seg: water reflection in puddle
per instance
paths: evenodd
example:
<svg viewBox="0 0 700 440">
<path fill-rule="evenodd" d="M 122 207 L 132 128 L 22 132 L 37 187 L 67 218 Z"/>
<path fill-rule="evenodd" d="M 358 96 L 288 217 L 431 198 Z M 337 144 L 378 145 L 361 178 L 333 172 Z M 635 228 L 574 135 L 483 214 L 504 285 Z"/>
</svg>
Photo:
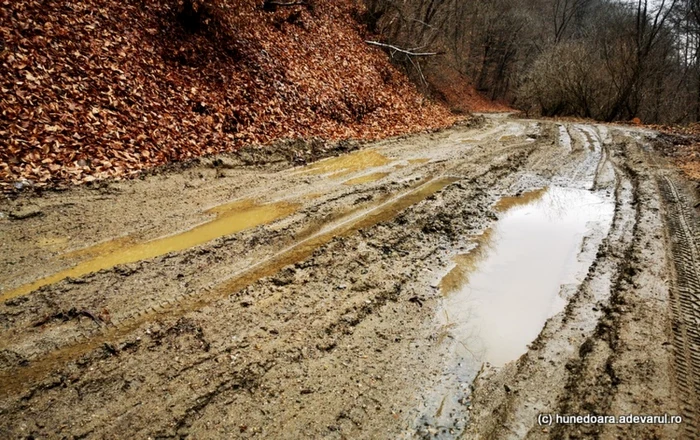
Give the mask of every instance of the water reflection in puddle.
<svg viewBox="0 0 700 440">
<path fill-rule="evenodd" d="M 516 359 L 527 351 L 527 345 L 537 337 L 547 319 L 562 310 L 566 301 L 558 295 L 563 284 L 580 284 L 595 255 L 580 253 L 584 237 L 595 242 L 596 250 L 609 228 L 614 214 L 614 203 L 611 198 L 584 190 L 556 187 L 546 189 L 532 192 L 519 197 L 503 199 L 493 207 L 503 214 L 495 226 L 473 241 L 474 248 L 468 253 L 454 257 L 454 267 L 441 279 L 440 288 L 445 297 L 437 318 L 439 327 L 437 343 L 449 342 L 444 374 L 439 385 L 432 391 L 420 422 L 438 426 L 451 426 L 459 432 L 464 425 L 454 424 L 454 414 L 463 413 L 463 407 L 457 400 L 465 395 L 465 384 L 471 383 L 484 362 L 499 366 Z M 441 438 L 455 438 L 449 435 Z"/>
<path fill-rule="evenodd" d="M 553 187 L 543 191 L 533 192 L 517 199 L 504 199 L 495 206 L 505 213 L 492 230 L 481 238 L 475 251 L 456 257 L 455 266 L 443 279 L 442 286 L 446 295 L 445 310 L 457 338 L 466 337 L 463 341 L 473 352 L 483 353 L 485 361 L 497 366 L 517 358 L 526 351 L 527 345 L 537 337 L 546 319 L 563 309 L 565 302 L 558 294 L 561 285 L 579 282 L 591 262 L 577 259 L 584 235 L 592 229 L 607 230 L 612 219 L 614 207 L 613 201 L 584 190 Z"/>
</svg>

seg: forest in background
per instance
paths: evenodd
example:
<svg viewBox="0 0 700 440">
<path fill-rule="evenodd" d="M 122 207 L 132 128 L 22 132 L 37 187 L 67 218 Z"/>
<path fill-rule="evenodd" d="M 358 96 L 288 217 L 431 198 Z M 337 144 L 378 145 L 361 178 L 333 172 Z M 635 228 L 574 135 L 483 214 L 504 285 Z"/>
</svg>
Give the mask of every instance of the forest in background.
<svg viewBox="0 0 700 440">
<path fill-rule="evenodd" d="M 455 70 L 471 80 L 476 89 L 495 101 L 504 101 L 530 115 L 583 117 L 606 121 L 639 119 L 646 123 L 684 123 L 700 121 L 700 0 L 425 0 L 365 0 L 367 8 L 363 21 L 372 31 L 381 36 L 382 42 L 400 48 L 391 50 L 394 60 L 403 65 L 415 81 L 430 91 L 435 76 L 447 70 Z"/>
</svg>

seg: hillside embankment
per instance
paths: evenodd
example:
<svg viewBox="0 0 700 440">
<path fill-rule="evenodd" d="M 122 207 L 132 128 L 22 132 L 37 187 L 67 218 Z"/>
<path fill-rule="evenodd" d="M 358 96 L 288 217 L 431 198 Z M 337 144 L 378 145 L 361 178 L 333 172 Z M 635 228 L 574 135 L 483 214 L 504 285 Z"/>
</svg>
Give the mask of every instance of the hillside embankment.
<svg viewBox="0 0 700 440">
<path fill-rule="evenodd" d="M 355 19 L 362 14 L 362 4 L 350 0 L 293 4 L 247 0 L 178 0 L 136 1 L 90 0 L 79 2 L 48 1 L 2 2 L 0 17 L 0 183 L 5 190 L 84 183 L 108 177 L 128 177 L 155 166 L 277 141 L 317 138 L 331 141 L 351 138 L 365 140 L 443 128 L 458 120 L 444 105 L 426 99 L 393 63 L 383 49 L 366 44 L 367 29 Z M 481 110 L 485 100 L 470 94 Z"/>
</svg>

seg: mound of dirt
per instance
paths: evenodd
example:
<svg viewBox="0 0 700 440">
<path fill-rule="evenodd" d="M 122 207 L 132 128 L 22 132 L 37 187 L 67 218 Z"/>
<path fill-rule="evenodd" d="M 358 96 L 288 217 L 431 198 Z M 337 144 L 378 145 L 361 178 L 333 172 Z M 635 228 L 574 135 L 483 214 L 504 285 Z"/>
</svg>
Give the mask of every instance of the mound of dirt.
<svg viewBox="0 0 700 440">
<path fill-rule="evenodd" d="M 379 48 L 369 47 L 363 40 L 364 28 L 352 19 L 361 7 L 351 0 L 290 2 L 254 0 L 87 0 L 75 3 L 56 0 L 0 1 L 0 186 L 5 189 L 29 185 L 44 186 L 135 175 L 142 169 L 207 154 L 233 151 L 247 144 L 262 144 L 284 138 L 369 139 L 444 127 L 456 121 L 445 107 L 425 100 Z"/>
</svg>

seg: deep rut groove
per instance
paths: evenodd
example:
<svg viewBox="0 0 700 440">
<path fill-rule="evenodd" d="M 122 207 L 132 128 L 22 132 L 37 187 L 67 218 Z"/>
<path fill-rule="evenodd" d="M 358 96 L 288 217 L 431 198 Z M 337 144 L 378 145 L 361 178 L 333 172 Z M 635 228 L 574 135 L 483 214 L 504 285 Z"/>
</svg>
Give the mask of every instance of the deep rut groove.
<svg viewBox="0 0 700 440">
<path fill-rule="evenodd" d="M 658 180 L 667 208 L 667 219 L 671 240 L 672 258 L 675 275 L 671 291 L 671 304 L 673 319 L 673 342 L 675 354 L 676 379 L 679 388 L 684 420 L 684 428 L 690 438 L 696 438 L 700 433 L 700 335 L 699 327 L 700 317 L 700 254 L 694 238 L 691 213 L 687 203 L 671 179 L 665 176 Z"/>
</svg>

